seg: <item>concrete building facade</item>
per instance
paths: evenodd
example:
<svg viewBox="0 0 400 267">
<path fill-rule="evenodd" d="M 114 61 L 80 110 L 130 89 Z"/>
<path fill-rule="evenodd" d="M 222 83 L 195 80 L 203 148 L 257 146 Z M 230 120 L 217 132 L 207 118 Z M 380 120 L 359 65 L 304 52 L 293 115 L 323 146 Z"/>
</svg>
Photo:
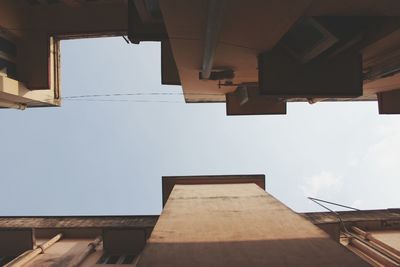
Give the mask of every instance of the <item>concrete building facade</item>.
<svg viewBox="0 0 400 267">
<path fill-rule="evenodd" d="M 227 115 L 286 114 L 286 102 L 305 101 L 312 103 L 323 101 L 378 101 L 380 114 L 399 114 L 400 65 L 400 3 L 394 0 L 366 0 L 333 1 L 321 0 L 277 1 L 151 0 L 3 0 L 0 4 L 0 107 L 19 108 L 60 105 L 62 101 L 60 83 L 60 41 L 64 39 L 112 36 L 124 36 L 126 41 L 136 44 L 146 41 L 161 41 L 162 84 L 182 85 L 186 103 L 217 102 L 227 102 Z"/>
<path fill-rule="evenodd" d="M 201 176 L 163 177 L 164 208 L 160 216 L 75 216 L 53 217 L 0 217 L 0 262 L 6 266 L 110 266 L 398 266 L 400 262 L 400 209 L 336 212 L 295 213 L 265 191 L 265 179 L 263 175 L 231 175 L 229 176 Z"/>
<path fill-rule="evenodd" d="M 68 216 L 64 217 L 0 217 L 0 266 L 100 266 L 107 264 L 107 266 L 132 266 L 135 259 L 144 247 L 159 216 Z M 16 262 L 9 263 L 10 259 Z"/>
<path fill-rule="evenodd" d="M 377 101 L 380 114 L 400 114 L 400 2 L 396 0 L 270 0 L 234 0 L 158 0 L 0 0 L 0 108 L 55 107 L 61 105 L 60 42 L 64 39 L 120 36 L 133 45 L 148 41 L 161 41 L 161 82 L 166 85 L 181 85 L 186 103 L 211 103 L 226 102 L 227 115 L 286 114 L 287 102 L 302 101 L 313 103 L 321 101 Z M 400 266 L 400 216 L 397 210 L 296 214 L 265 191 L 264 175 L 163 177 L 163 212 L 158 216 L 0 218 L 0 263 L 9 266 L 95 266 L 107 264 L 117 266 L 351 266 Z"/>
</svg>

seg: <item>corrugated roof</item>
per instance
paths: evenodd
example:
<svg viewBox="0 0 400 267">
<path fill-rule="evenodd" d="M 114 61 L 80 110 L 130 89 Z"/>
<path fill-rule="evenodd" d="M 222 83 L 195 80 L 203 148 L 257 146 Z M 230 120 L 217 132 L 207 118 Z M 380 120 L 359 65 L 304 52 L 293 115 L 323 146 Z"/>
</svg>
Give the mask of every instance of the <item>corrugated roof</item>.
<svg viewBox="0 0 400 267">
<path fill-rule="evenodd" d="M 150 228 L 154 227 L 159 216 L 153 215 L 155 216 L 62 216 L 28 217 L 0 217 L 0 228 L 128 228 Z"/>
</svg>

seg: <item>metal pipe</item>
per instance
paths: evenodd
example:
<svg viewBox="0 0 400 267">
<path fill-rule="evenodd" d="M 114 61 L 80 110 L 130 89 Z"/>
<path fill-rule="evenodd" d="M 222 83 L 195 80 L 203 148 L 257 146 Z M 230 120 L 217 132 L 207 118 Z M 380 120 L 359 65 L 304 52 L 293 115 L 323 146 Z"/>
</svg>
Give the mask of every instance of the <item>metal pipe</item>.
<svg viewBox="0 0 400 267">
<path fill-rule="evenodd" d="M 81 265 L 87 258 L 88 256 L 96 251 L 96 247 L 102 242 L 102 237 L 100 236 L 88 244 L 87 248 L 79 255 L 74 259 L 72 260 L 71 267 L 77 267 Z"/>
<path fill-rule="evenodd" d="M 217 45 L 219 33 L 221 28 L 222 20 L 223 15 L 226 4 L 226 0 L 209 0 L 208 3 L 207 26 L 206 30 L 204 50 L 202 66 L 201 75 L 201 79 L 209 79 L 212 71 L 215 53 Z"/>
<path fill-rule="evenodd" d="M 35 249 L 27 251 L 22 254 L 4 266 L 5 267 L 18 267 L 22 266 L 30 261 L 36 257 L 37 255 L 42 254 L 50 247 L 62 238 L 62 234 L 60 233 L 59 233 L 51 239 L 45 242 L 40 245 Z"/>
<path fill-rule="evenodd" d="M 400 252 L 396 249 L 379 240 L 374 237 L 373 237 L 372 233 L 370 233 L 366 231 L 364 231 L 357 227 L 353 226 L 351 229 L 356 233 L 361 236 L 366 240 L 368 240 L 372 242 L 393 254 L 398 259 L 396 260 L 400 262 Z"/>
<path fill-rule="evenodd" d="M 359 210 L 352 207 L 347 206 L 315 198 L 309 197 L 307 198 L 309 199 L 333 213 L 338 217 L 339 221 L 343 228 L 344 234 L 348 237 L 351 244 L 352 244 L 361 251 L 365 254 L 377 260 L 386 262 L 390 265 L 384 265 L 387 266 L 400 266 L 397 255 L 395 255 L 389 251 L 388 251 L 376 244 L 365 239 L 363 235 L 361 238 L 358 234 L 363 233 L 365 234 L 365 232 L 358 228 L 354 233 L 348 231 L 338 212 L 333 211 L 319 202 L 319 201 L 330 204 L 348 208 L 353 209 L 359 211 Z M 376 257 L 374 258 L 374 254 Z"/>
<path fill-rule="evenodd" d="M 396 262 L 375 250 L 370 247 L 366 244 L 359 240 L 355 238 L 351 238 L 350 240 L 350 244 L 352 245 L 368 256 L 377 261 L 385 266 L 392 267 L 396 267 L 400 266 Z"/>
<path fill-rule="evenodd" d="M 398 257 L 389 251 L 383 248 L 375 243 L 365 239 L 365 238 L 361 236 L 361 237 L 357 234 L 355 234 L 350 232 L 346 233 L 351 237 L 350 241 L 358 240 L 357 241 L 362 243 L 369 248 L 371 252 L 380 254 L 381 255 L 388 259 L 389 259 L 397 264 L 396 266 L 400 266 L 400 263 Z"/>
<path fill-rule="evenodd" d="M 312 197 L 309 197 L 307 198 L 313 201 L 318 204 L 317 201 L 322 202 L 333 205 L 346 208 L 349 209 L 355 210 L 356 211 L 360 211 L 359 209 L 352 207 L 336 203 L 320 199 Z"/>
</svg>

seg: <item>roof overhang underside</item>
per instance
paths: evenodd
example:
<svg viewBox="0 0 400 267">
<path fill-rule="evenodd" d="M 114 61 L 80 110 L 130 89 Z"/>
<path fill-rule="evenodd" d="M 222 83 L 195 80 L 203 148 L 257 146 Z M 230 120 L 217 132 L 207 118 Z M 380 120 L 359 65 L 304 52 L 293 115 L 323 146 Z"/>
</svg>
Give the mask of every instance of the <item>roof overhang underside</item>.
<svg viewBox="0 0 400 267">
<path fill-rule="evenodd" d="M 233 69 L 235 74 L 232 86 L 220 86 L 217 80 L 203 80 L 199 79 L 203 59 L 208 11 L 208 1 L 197 0 L 193 1 L 175 0 L 172 5 L 170 1 L 160 1 L 160 6 L 183 88 L 186 102 L 224 102 L 226 93 L 235 91 L 238 84 L 254 83 L 258 81 L 258 71 L 257 56 L 261 53 L 272 49 L 292 26 L 303 16 L 395 16 L 400 15 L 400 6 L 398 2 L 389 0 L 380 1 L 376 0 L 352 0 L 346 1 L 324 0 L 300 0 L 296 1 L 282 0 L 263 1 L 259 0 L 244 1 L 240 0 L 227 1 L 223 16 L 221 16 L 221 23 L 213 64 L 213 69 Z M 351 100 L 376 100 L 376 93 L 384 89 L 381 83 L 364 83 L 362 96 Z M 391 45 L 400 45 L 400 31 L 396 31 L 392 37 Z M 386 85 L 396 83 L 400 76 L 399 74 L 382 80 Z M 366 48 L 363 52 L 363 60 L 369 57 L 377 47 Z M 333 101 L 349 100 L 338 98 L 328 98 L 324 100 Z M 294 98 L 287 101 L 304 101 L 305 99 Z"/>
</svg>

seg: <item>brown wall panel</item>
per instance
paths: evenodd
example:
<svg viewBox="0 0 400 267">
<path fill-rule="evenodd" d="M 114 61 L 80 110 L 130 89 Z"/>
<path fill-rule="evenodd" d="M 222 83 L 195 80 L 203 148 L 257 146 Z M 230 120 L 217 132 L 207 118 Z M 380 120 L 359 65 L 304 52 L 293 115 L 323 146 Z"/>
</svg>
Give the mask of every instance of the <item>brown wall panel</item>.
<svg viewBox="0 0 400 267">
<path fill-rule="evenodd" d="M 378 98 L 379 114 L 400 114 L 400 90 L 393 90 L 395 91 L 390 91 L 386 92 L 378 93 Z"/>
<path fill-rule="evenodd" d="M 169 85 L 181 85 L 181 83 L 178 71 L 174 57 L 172 51 L 170 44 L 168 40 L 165 40 L 161 41 L 161 76 L 162 84 Z"/>
</svg>

